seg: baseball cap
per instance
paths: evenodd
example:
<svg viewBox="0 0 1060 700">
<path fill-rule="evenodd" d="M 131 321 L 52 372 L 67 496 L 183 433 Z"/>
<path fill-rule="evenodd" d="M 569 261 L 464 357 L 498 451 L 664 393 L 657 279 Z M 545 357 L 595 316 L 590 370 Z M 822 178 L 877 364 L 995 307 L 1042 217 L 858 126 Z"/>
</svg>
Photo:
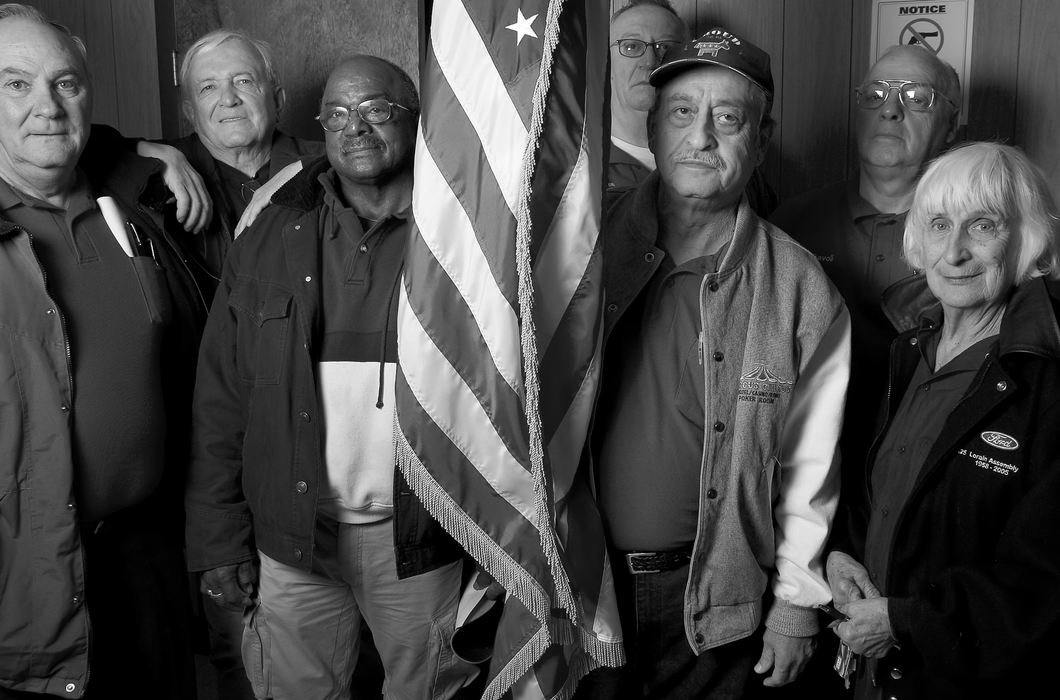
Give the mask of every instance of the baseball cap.
<svg viewBox="0 0 1060 700">
<path fill-rule="evenodd" d="M 767 53 L 753 44 L 720 27 L 715 27 L 699 38 L 667 52 L 661 64 L 650 73 L 649 81 L 652 86 L 658 87 L 682 71 L 701 65 L 716 65 L 728 68 L 742 75 L 765 91 L 770 98 L 774 93 L 774 84 L 770 69 L 770 59 Z"/>
</svg>

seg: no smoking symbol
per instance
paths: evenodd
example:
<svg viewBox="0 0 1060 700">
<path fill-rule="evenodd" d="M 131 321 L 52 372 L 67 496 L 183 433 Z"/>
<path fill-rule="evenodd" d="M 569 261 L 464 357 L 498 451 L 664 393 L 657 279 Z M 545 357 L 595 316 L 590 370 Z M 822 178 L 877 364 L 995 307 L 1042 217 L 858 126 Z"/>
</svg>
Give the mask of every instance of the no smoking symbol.
<svg viewBox="0 0 1060 700">
<path fill-rule="evenodd" d="M 899 43 L 903 45 L 911 45 L 920 44 L 937 55 L 944 44 L 944 35 L 941 25 L 929 19 L 921 18 L 912 21 L 903 28 L 900 34 Z"/>
</svg>

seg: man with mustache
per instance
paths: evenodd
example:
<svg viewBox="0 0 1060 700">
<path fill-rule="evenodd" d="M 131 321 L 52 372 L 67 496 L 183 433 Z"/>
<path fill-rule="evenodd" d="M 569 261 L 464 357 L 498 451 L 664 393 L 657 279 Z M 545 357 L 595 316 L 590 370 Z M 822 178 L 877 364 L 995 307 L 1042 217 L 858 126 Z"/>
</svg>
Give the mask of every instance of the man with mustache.
<svg viewBox="0 0 1060 700">
<path fill-rule="evenodd" d="M 797 676 L 810 657 L 818 622 L 815 606 L 830 599 L 821 557 L 838 498 L 835 458 L 849 359 L 849 319 L 840 297 L 811 254 L 753 213 L 743 189 L 765 153 L 772 129 L 773 82 L 766 53 L 735 33 L 718 28 L 670 52 L 649 77 L 657 92 L 646 124 L 658 171 L 635 189 L 618 194 L 606 206 L 604 225 L 605 318 L 604 375 L 591 441 L 599 495 L 609 534 L 614 575 L 629 663 L 623 669 L 595 672 L 580 692 L 589 697 L 661 697 L 745 698 L 760 673 L 766 686 L 781 686 Z"/>
<path fill-rule="evenodd" d="M 461 549 L 427 513 L 395 467 L 393 439 L 397 303 L 410 214 L 418 99 L 412 79 L 396 66 L 378 57 L 359 55 L 343 60 L 329 75 L 318 119 L 325 132 L 326 157 L 311 162 L 278 192 L 272 203 L 230 249 L 205 332 L 195 393 L 193 455 L 187 495 L 189 564 L 223 600 L 244 601 L 255 584 L 259 593 L 244 636 L 244 661 L 257 698 L 350 697 L 351 675 L 359 654 L 359 621 L 367 621 L 385 671 L 387 697 L 450 698 L 460 687 L 468 668 L 457 666 L 449 649 L 461 579 Z"/>
</svg>

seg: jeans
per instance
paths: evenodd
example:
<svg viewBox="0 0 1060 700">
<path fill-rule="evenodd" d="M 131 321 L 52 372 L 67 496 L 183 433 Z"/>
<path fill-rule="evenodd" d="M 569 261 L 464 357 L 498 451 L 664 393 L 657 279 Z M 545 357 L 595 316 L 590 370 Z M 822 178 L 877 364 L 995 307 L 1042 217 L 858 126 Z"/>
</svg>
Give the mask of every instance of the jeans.
<svg viewBox="0 0 1060 700">
<path fill-rule="evenodd" d="M 577 700 L 605 700 L 651 698 L 679 700 L 689 698 L 718 700 L 743 698 L 752 683 L 753 667 L 761 652 L 761 635 L 756 635 L 705 651 L 696 657 L 687 639 L 683 620 L 684 596 L 689 570 L 687 565 L 674 570 L 652 574 L 629 574 L 624 557 L 616 556 L 613 560 L 616 591 L 628 663 L 619 669 L 601 668 L 588 675 L 580 684 L 576 696 Z"/>
</svg>

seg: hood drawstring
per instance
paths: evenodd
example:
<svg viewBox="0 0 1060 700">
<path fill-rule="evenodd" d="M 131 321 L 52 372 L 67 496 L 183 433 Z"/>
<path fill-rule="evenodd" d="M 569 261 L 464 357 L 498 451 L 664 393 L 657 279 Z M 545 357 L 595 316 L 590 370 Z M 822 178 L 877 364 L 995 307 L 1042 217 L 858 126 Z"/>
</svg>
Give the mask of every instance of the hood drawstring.
<svg viewBox="0 0 1060 700">
<path fill-rule="evenodd" d="M 385 323 L 380 343 L 379 359 L 378 390 L 376 406 L 377 409 L 382 409 L 384 405 L 383 399 L 384 391 L 385 369 L 385 359 L 387 343 L 387 339 L 389 331 L 391 314 L 394 299 L 397 294 L 404 268 L 404 258 L 402 258 L 396 273 L 388 299 L 385 317 Z"/>
</svg>

